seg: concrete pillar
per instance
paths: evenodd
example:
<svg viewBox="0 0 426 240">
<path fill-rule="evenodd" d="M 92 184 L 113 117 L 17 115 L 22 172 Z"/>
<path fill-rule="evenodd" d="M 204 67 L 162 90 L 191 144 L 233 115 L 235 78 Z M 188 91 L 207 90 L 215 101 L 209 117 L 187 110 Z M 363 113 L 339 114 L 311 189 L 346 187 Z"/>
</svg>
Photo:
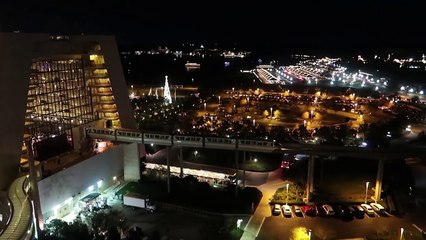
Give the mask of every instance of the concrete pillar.
<svg viewBox="0 0 426 240">
<path fill-rule="evenodd" d="M 314 174 L 315 160 L 315 156 L 312 155 L 311 154 L 309 163 L 311 171 L 310 174 L 310 192 L 312 193 L 314 190 Z"/>
<path fill-rule="evenodd" d="M 179 147 L 179 153 L 178 158 L 180 165 L 180 178 L 183 178 L 183 148 L 181 147 Z"/>
<path fill-rule="evenodd" d="M 306 201 L 309 202 L 311 197 L 312 196 L 310 196 L 313 191 L 314 177 L 314 155 L 311 155 L 309 160 L 308 161 L 308 172 L 306 186 Z"/>
<path fill-rule="evenodd" d="M 124 180 L 127 181 L 139 181 L 141 176 L 140 167 L 140 148 L 138 143 L 131 143 L 129 144 L 123 144 L 123 158 L 124 176 Z"/>
<path fill-rule="evenodd" d="M 239 162 L 238 156 L 239 158 L 238 153 L 238 149 L 236 149 L 235 154 L 235 170 L 236 168 L 235 176 L 235 197 L 238 197 L 238 160 Z"/>
<path fill-rule="evenodd" d="M 382 182 L 383 180 L 384 164 L 385 160 L 381 159 L 379 161 L 377 173 L 375 189 L 375 194 L 374 199 L 376 203 L 381 199 Z"/>
<path fill-rule="evenodd" d="M 245 176 L 246 172 L 246 151 L 244 151 L 243 154 L 243 188 L 245 188 L 246 174 Z"/>
<path fill-rule="evenodd" d="M 167 147 L 166 151 L 167 151 L 166 155 L 167 163 L 167 191 L 169 195 L 170 193 L 170 147 Z"/>
<path fill-rule="evenodd" d="M 31 140 L 27 140 L 26 143 L 27 151 L 27 155 L 29 163 L 30 179 L 30 192 L 32 201 L 33 201 L 35 213 L 37 221 L 36 222 L 35 231 L 39 232 L 44 229 L 44 224 L 40 201 L 39 193 L 38 188 L 37 172 L 34 161 L 33 151 L 32 149 Z"/>
</svg>

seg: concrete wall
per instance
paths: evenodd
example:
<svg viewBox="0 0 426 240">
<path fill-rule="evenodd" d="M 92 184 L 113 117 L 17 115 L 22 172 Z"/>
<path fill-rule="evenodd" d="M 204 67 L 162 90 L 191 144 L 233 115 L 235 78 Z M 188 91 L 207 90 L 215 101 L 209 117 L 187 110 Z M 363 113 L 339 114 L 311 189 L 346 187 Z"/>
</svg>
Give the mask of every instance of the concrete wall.
<svg viewBox="0 0 426 240">
<path fill-rule="evenodd" d="M 124 159 L 123 157 L 124 165 L 124 180 L 127 181 L 136 181 L 140 180 L 140 167 L 139 148 L 139 144 L 137 143 L 133 143 L 125 146 L 124 147 Z"/>
<path fill-rule="evenodd" d="M 88 194 L 88 187 L 92 185 L 94 186 L 94 191 L 97 192 L 97 182 L 103 179 L 103 183 L 102 187 L 104 188 L 113 183 L 113 176 L 123 176 L 123 158 L 125 145 L 119 145 L 101 154 L 96 155 L 84 161 L 44 179 L 38 182 L 41 209 L 45 220 L 53 213 L 53 207 L 60 205 L 64 205 L 64 202 L 71 197 L 73 197 L 73 202 L 76 202 Z"/>
<path fill-rule="evenodd" d="M 5 190 L 9 185 L 17 176 L 19 167 L 22 143 L 24 131 L 25 116 L 30 73 L 31 61 L 33 54 L 33 45 L 26 34 L 0 33 L 0 114 L 3 114 L 0 118 L 1 133 L 0 142 L 0 190 Z M 33 34 L 31 39 L 39 39 L 42 35 Z"/>
</svg>

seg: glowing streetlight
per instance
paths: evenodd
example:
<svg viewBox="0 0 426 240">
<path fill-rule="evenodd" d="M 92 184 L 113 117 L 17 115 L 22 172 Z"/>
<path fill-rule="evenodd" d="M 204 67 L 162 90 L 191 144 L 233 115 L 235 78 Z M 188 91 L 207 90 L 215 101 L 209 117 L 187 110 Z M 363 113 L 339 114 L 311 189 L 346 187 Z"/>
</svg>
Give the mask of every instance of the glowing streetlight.
<svg viewBox="0 0 426 240">
<path fill-rule="evenodd" d="M 400 240 L 404 239 L 403 238 L 403 236 L 404 228 L 401 228 L 400 236 Z"/>
<path fill-rule="evenodd" d="M 220 98 L 222 97 L 218 96 L 218 103 L 220 106 Z"/>
<path fill-rule="evenodd" d="M 254 158 L 254 159 L 255 164 L 258 160 L 257 158 Z"/>
<path fill-rule="evenodd" d="M 272 118 L 273 114 L 273 108 L 271 106 L 270 111 L 270 115 Z"/>
<path fill-rule="evenodd" d="M 308 231 L 309 240 L 311 240 L 311 236 L 312 230 L 310 228 Z"/>
<path fill-rule="evenodd" d="M 367 203 L 367 196 L 368 190 L 369 182 L 366 182 L 366 186 L 365 195 L 365 203 Z"/>
<path fill-rule="evenodd" d="M 204 103 L 204 111 L 206 111 L 206 103 Z"/>
<path fill-rule="evenodd" d="M 287 196 L 286 201 L 286 205 L 288 205 L 288 195 L 289 187 L 289 183 L 286 184 Z"/>
</svg>

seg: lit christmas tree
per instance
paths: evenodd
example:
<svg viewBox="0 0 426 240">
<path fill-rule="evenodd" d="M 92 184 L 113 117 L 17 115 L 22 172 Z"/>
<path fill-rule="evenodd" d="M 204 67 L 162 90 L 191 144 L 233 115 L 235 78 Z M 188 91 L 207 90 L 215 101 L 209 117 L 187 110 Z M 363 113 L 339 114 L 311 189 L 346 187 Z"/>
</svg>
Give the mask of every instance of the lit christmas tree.
<svg viewBox="0 0 426 240">
<path fill-rule="evenodd" d="M 165 79 L 165 83 L 163 95 L 164 97 L 164 101 L 166 105 L 171 104 L 172 102 L 171 94 L 170 91 L 168 81 L 168 77 L 166 74 Z"/>
</svg>

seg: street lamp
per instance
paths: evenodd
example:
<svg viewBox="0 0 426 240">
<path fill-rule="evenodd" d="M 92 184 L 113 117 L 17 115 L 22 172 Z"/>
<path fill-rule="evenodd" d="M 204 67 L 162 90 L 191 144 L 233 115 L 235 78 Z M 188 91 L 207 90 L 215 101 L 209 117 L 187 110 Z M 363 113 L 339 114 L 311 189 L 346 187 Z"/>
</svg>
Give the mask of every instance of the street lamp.
<svg viewBox="0 0 426 240">
<path fill-rule="evenodd" d="M 270 111 L 270 115 L 272 119 L 273 113 L 273 108 L 271 106 Z"/>
<path fill-rule="evenodd" d="M 400 240 L 404 239 L 403 238 L 403 236 L 404 228 L 401 228 L 400 236 Z"/>
<path fill-rule="evenodd" d="M 365 203 L 367 203 L 367 196 L 368 190 L 369 182 L 366 182 L 366 186 L 365 195 Z"/>
<path fill-rule="evenodd" d="M 196 149 L 194 152 L 194 160 L 195 160 L 198 153 L 198 151 Z"/>
<path fill-rule="evenodd" d="M 220 105 L 220 98 L 222 97 L 218 96 L 218 102 L 219 100 L 218 104 Z"/>
<path fill-rule="evenodd" d="M 204 111 L 206 111 L 206 103 L 204 103 Z"/>
<path fill-rule="evenodd" d="M 309 240 L 311 240 L 311 234 L 312 230 L 310 228 L 308 231 Z"/>
<path fill-rule="evenodd" d="M 289 183 L 287 183 L 286 186 L 287 194 L 286 201 L 286 205 L 288 205 L 288 195 L 289 187 Z"/>
</svg>

